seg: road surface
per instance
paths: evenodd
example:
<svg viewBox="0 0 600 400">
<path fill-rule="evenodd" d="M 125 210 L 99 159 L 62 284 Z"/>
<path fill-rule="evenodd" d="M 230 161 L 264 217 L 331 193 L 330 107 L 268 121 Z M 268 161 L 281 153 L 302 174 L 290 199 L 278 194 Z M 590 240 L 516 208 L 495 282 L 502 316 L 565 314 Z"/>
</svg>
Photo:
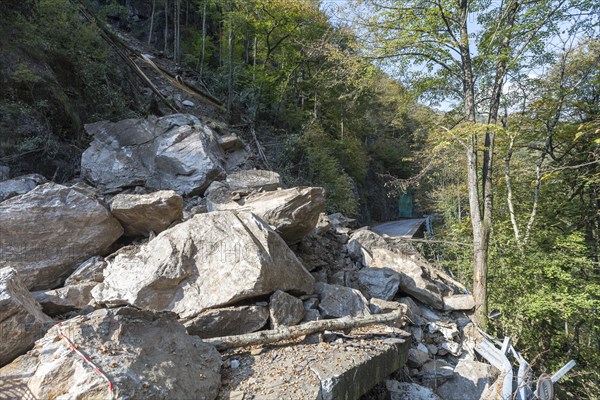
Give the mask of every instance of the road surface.
<svg viewBox="0 0 600 400">
<path fill-rule="evenodd" d="M 386 235 L 390 237 L 395 237 L 412 238 L 419 230 L 424 223 L 425 219 L 407 219 L 401 220 L 393 221 L 381 224 L 371 228 L 372 231 L 380 235 Z"/>
</svg>

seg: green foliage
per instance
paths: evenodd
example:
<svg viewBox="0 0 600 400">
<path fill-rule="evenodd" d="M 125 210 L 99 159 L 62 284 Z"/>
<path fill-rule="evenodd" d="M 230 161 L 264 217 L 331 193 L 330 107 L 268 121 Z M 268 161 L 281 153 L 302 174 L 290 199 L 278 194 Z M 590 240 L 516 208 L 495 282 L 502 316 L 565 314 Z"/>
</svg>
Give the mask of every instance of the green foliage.
<svg viewBox="0 0 600 400">
<path fill-rule="evenodd" d="M 104 119 L 120 119 L 133 115 L 123 90 L 124 81 L 111 50 L 101 37 L 98 29 L 94 24 L 86 22 L 81 15 L 77 3 L 66 0 L 36 0 L 10 6 L 0 12 L 0 34 L 7 39 L 0 44 L 0 51 L 9 68 L 0 71 L 0 82 L 3 87 L 0 97 L 0 106 L 8 112 L 0 114 L 0 140 L 11 145 L 3 146 L 0 158 L 12 165 L 15 173 L 34 170 L 52 176 L 68 177 L 76 168 L 77 156 L 73 157 L 71 143 L 81 141 L 83 123 Z M 72 165 L 55 159 L 72 159 Z M 20 154 L 27 155 L 27 160 L 19 158 Z M 42 165 L 41 170 L 33 165 Z"/>
<path fill-rule="evenodd" d="M 306 150 L 308 165 L 308 177 L 310 182 L 325 188 L 327 201 L 327 211 L 330 213 L 337 212 L 341 212 L 346 215 L 355 216 L 358 211 L 358 204 L 354 190 L 354 184 L 350 176 L 342 169 L 340 161 L 332 154 L 332 149 L 336 147 L 318 126 L 312 126 L 303 139 L 303 144 Z"/>
</svg>

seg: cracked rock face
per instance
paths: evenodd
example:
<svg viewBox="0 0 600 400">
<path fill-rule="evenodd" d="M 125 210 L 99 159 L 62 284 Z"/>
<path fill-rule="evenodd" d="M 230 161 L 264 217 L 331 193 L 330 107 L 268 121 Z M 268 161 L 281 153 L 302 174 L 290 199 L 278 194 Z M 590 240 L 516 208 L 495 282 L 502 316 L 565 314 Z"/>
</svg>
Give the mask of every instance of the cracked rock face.
<svg viewBox="0 0 600 400">
<path fill-rule="evenodd" d="M 278 290 L 271 296 L 269 309 L 271 329 L 281 326 L 293 326 L 300 322 L 304 317 L 305 313 L 304 304 L 301 300 L 282 291 Z"/>
<path fill-rule="evenodd" d="M 272 228 L 276 230 L 287 243 L 292 244 L 298 243 L 316 227 L 320 213 L 325 209 L 325 202 L 324 189 L 319 187 L 301 187 L 257 193 L 253 193 L 236 202 L 230 189 L 225 186 L 211 192 L 208 196 L 207 206 L 209 211 L 228 210 L 248 211 L 257 215 L 269 224 Z"/>
<path fill-rule="evenodd" d="M 119 194 L 113 198 L 111 205 L 111 211 L 115 217 L 120 221 L 125 230 L 125 235 L 130 236 L 147 236 L 150 232 L 159 233 L 165 230 L 174 222 L 183 218 L 183 198 L 171 190 L 164 190 L 152 193 L 140 195 L 134 194 Z"/>
<path fill-rule="evenodd" d="M 0 343 L 0 367 L 26 351 L 36 340 L 40 338 L 53 321 L 42 312 L 41 307 L 27 289 L 14 268 L 1 268 L 0 273 L 0 332 L 2 336 Z"/>
<path fill-rule="evenodd" d="M 358 290 L 343 286 L 326 284 L 318 282 L 315 287 L 315 291 L 319 294 L 320 302 L 318 307 L 321 314 L 325 317 L 340 318 L 338 317 L 351 316 L 355 317 L 362 316 L 366 316 L 371 314 L 369 309 L 368 302 L 362 294 Z"/>
<path fill-rule="evenodd" d="M 104 206 L 97 201 L 71 188 L 54 183 L 48 183 L 37 187 L 26 194 L 12 198 L 0 203 L 0 250 L 2 254 L 0 266 L 10 266 L 16 269 L 29 290 L 40 290 L 51 289 L 59 286 L 74 269 L 77 263 L 103 252 L 123 234 L 123 228 Z"/>
<path fill-rule="evenodd" d="M 190 320 L 185 322 L 188 334 L 198 336 L 202 338 L 209 338 L 223 336 L 237 335 L 254 332 L 264 327 L 269 318 L 269 309 L 265 306 L 252 305 L 252 306 L 229 307 L 217 309 L 207 310 Z"/>
<path fill-rule="evenodd" d="M 123 308 L 115 310 L 101 309 L 85 316 L 76 317 L 50 329 L 44 337 L 36 342 L 33 349 L 0 370 L 0 376 L 6 377 L 2 383 L 9 385 L 24 398 L 47 398 L 82 399 L 111 398 L 108 383 L 83 361 L 81 357 L 72 350 L 61 332 L 106 375 L 113 385 L 115 399 L 171 399 L 188 398 L 212 400 L 217 396 L 220 384 L 221 356 L 213 347 L 203 343 L 199 338 L 187 335 L 184 327 L 176 321 L 173 315 L 144 312 L 130 308 Z"/>
<path fill-rule="evenodd" d="M 223 165 L 224 155 L 216 135 L 195 116 L 181 114 L 176 114 L 160 118 L 132 119 L 115 122 L 104 121 L 86 125 L 85 130 L 95 138 L 89 148 L 83 153 L 81 163 L 82 175 L 101 189 L 108 191 L 115 191 L 123 188 L 140 185 L 156 190 L 171 189 L 181 194 L 201 194 L 213 180 L 219 180 L 225 177 Z"/>
<path fill-rule="evenodd" d="M 96 302 L 112 305 L 130 304 L 140 308 L 158 311 L 173 311 L 183 318 L 192 317 L 209 308 L 229 305 L 238 301 L 270 294 L 278 290 L 301 294 L 311 294 L 314 289 L 314 279 L 283 241 L 265 222 L 251 213 L 225 211 L 196 215 L 191 219 L 163 232 L 144 246 L 124 250 L 115 257 L 104 271 L 105 280 L 92 291 Z"/>
</svg>

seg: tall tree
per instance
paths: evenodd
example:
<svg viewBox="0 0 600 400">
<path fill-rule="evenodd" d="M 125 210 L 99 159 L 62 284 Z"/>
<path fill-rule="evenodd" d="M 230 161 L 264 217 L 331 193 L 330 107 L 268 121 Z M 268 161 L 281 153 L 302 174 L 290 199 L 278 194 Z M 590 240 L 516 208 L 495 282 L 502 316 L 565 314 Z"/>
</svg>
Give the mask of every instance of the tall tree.
<svg viewBox="0 0 600 400">
<path fill-rule="evenodd" d="M 470 0 L 407 0 L 361 0 L 359 5 L 370 9 L 369 18 L 362 21 L 368 29 L 370 45 L 376 49 L 374 57 L 398 62 L 407 84 L 436 100 L 459 100 L 457 107 L 460 116 L 448 130 L 451 136 L 463 145 L 467 155 L 467 178 L 473 241 L 473 288 L 476 305 L 475 315 L 478 322 L 485 327 L 487 320 L 487 292 L 488 252 L 492 229 L 495 137 L 498 130 L 499 112 L 509 75 L 517 76 L 527 68 L 534 68 L 547 61 L 548 52 L 545 43 L 552 43 L 553 36 L 569 34 L 569 23 L 575 15 L 579 16 L 578 24 L 588 24 L 594 3 L 584 0 L 570 0 L 525 2 L 521 0 L 505 0 L 498 2 Z"/>
</svg>

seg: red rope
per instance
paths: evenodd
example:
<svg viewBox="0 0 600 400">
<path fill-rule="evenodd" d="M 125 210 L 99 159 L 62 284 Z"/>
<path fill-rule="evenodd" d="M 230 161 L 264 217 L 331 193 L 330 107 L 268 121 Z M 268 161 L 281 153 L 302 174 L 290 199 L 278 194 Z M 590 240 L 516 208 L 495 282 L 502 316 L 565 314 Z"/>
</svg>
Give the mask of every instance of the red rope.
<svg viewBox="0 0 600 400">
<path fill-rule="evenodd" d="M 110 398 L 113 399 L 113 384 L 105 374 L 91 361 L 82 353 L 78 349 L 75 345 L 63 332 L 61 328 L 62 322 L 58 322 L 58 329 L 60 336 L 66 340 L 70 348 L 76 353 L 89 365 L 93 368 L 95 372 L 99 375 L 107 382 L 109 386 Z"/>
</svg>

